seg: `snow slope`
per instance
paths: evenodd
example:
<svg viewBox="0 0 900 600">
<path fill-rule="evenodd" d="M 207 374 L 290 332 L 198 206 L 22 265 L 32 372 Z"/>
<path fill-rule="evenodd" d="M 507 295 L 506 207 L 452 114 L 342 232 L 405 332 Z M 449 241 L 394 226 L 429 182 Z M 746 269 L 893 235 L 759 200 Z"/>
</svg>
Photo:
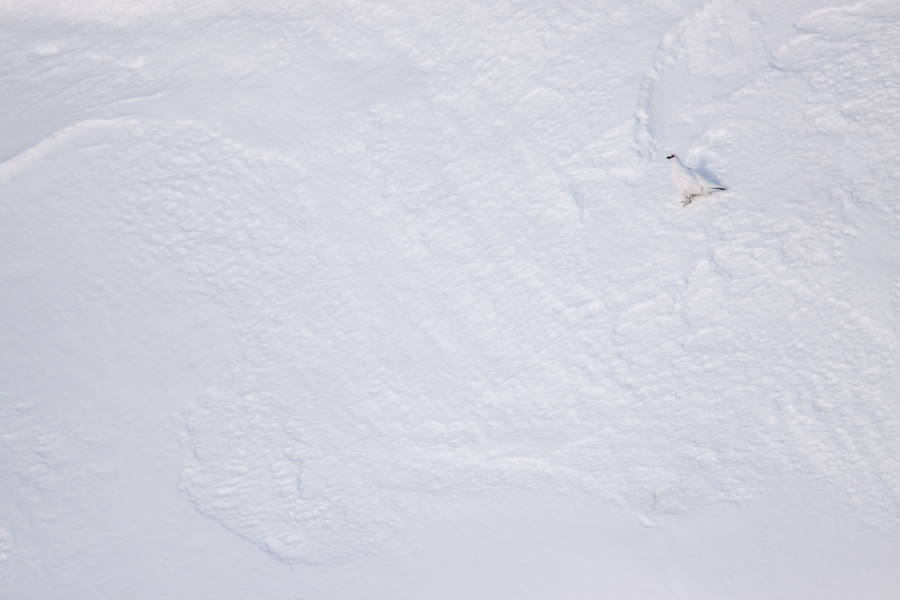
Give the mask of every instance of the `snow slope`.
<svg viewBox="0 0 900 600">
<path fill-rule="evenodd" d="M 1 6 L 0 222 L 0 366 L 0 591 L 12 598 L 154 597 L 191 598 L 582 598 L 890 598 L 900 593 L 900 210 L 900 8 L 888 1 L 532 2 L 260 2 L 254 9 L 230 2 L 15 2 Z M 682 209 L 664 158 L 672 152 L 730 189 Z"/>
</svg>

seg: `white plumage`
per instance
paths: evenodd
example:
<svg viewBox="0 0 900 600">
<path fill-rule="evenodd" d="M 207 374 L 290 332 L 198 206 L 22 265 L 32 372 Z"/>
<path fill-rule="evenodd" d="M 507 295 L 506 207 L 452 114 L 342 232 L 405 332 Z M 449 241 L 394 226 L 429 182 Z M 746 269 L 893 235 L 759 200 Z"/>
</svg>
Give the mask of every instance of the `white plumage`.
<svg viewBox="0 0 900 600">
<path fill-rule="evenodd" d="M 683 206 L 687 206 L 692 200 L 694 196 L 705 196 L 717 191 L 722 191 L 727 189 L 709 180 L 702 175 L 684 165 L 676 155 L 672 154 L 666 158 L 672 161 L 671 174 L 672 181 L 682 194 L 684 198 L 683 202 Z"/>
</svg>

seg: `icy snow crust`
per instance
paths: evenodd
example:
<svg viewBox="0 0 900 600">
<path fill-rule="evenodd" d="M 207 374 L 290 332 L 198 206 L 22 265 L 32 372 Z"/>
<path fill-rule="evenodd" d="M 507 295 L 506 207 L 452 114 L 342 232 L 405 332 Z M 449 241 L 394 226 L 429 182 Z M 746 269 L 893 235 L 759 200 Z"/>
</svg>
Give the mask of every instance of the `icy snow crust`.
<svg viewBox="0 0 900 600">
<path fill-rule="evenodd" d="M 52 380 L 121 354 L 159 362 L 182 343 L 194 348 L 177 360 L 204 363 L 198 386 L 141 379 L 183 412 L 181 487 L 201 512 L 285 563 L 329 564 L 377 551 L 408 522 L 435 522 L 449 503 L 517 490 L 573 490 L 653 516 L 752 498 L 773 483 L 800 474 L 831 490 L 840 506 L 889 532 L 900 532 L 900 312 L 900 211 L 900 6 L 893 2 L 648 2 L 261 3 L 253 10 L 212 2 L 185 10 L 172 3 L 6 4 L 0 54 L 6 135 L 0 142 L 0 264 L 2 268 L 4 469 L 20 478 L 20 500 L 66 484 L 38 477 L 75 450 L 48 432 L 68 422 L 54 416 Z M 663 157 L 674 151 L 730 189 L 682 209 Z M 116 337 L 125 306 L 137 307 L 144 332 L 130 342 Z M 110 368 L 97 382 L 126 381 L 130 370 Z M 79 406 L 77 384 L 61 404 Z"/>
</svg>

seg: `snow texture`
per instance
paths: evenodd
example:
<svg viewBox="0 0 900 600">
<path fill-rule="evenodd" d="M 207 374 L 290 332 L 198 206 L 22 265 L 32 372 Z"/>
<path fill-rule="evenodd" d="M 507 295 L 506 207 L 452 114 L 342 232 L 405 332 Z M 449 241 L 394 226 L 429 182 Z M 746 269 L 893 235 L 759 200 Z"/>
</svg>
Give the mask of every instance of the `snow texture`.
<svg viewBox="0 0 900 600">
<path fill-rule="evenodd" d="M 377 565 L 398 548 L 419 548 L 405 536 L 430 531 L 451 550 L 518 536 L 527 522 L 550 520 L 520 544 L 563 548 L 558 531 L 596 531 L 562 556 L 597 556 L 605 535 L 655 574 L 604 567 L 604 582 L 642 598 L 789 597 L 829 580 L 816 597 L 889 597 L 900 592 L 900 213 L 900 8 L 888 1 L 535 2 L 260 2 L 255 9 L 228 2 L 98 2 L 7 2 L 0 10 L 0 81 L 5 99 L 0 156 L 0 441 L 0 591 L 21 598 L 126 593 L 128 582 L 96 583 L 97 572 L 57 569 L 77 554 L 100 570 L 114 530 L 151 540 L 161 562 L 178 560 L 193 541 L 167 542 L 165 523 L 186 523 L 181 540 L 221 540 L 186 504 L 283 563 L 332 569 L 256 590 L 260 597 L 361 597 L 338 574 L 342 565 Z M 797 532 L 797 555 L 825 542 L 875 548 L 880 559 L 750 583 L 723 567 L 707 579 L 677 575 L 679 550 L 661 557 L 655 529 L 696 542 L 704 562 L 722 551 L 703 534 L 702 515 L 738 526 L 748 554 L 767 556 L 758 527 Z M 730 189 L 682 211 L 668 177 L 671 150 Z M 600 586 L 540 582 L 516 593 L 521 597 L 590 597 Z M 223 597 L 172 575 L 139 597 Z M 502 597 L 488 574 L 463 597 Z M 462 514 L 472 525 L 451 537 L 440 526 Z M 461 597 L 425 585 L 410 597 Z M 479 527 L 507 521 L 493 538 Z M 386 598 L 403 594 L 368 582 Z"/>
</svg>

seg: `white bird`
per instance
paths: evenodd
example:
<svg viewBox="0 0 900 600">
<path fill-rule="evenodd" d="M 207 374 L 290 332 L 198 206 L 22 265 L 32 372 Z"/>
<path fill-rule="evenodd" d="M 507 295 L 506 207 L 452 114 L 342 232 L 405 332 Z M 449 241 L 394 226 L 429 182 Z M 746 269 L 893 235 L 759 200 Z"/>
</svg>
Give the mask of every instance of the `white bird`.
<svg viewBox="0 0 900 600">
<path fill-rule="evenodd" d="M 684 196 L 683 206 L 690 204 L 694 196 L 706 196 L 717 191 L 724 191 L 726 188 L 712 182 L 699 173 L 685 166 L 676 155 L 672 154 L 666 158 L 672 160 L 671 177 L 674 184 Z"/>
</svg>

